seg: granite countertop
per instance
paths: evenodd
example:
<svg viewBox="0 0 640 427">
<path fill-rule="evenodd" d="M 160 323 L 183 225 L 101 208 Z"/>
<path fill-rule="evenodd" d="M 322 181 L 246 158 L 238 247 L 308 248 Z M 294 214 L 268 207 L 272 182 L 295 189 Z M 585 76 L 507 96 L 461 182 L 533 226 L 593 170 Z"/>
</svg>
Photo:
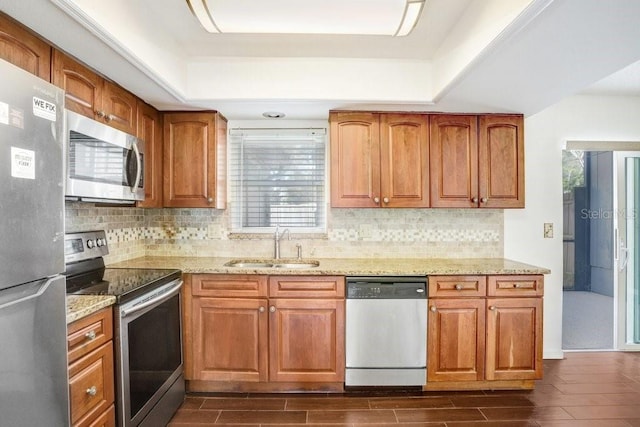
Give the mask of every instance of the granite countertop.
<svg viewBox="0 0 640 427">
<path fill-rule="evenodd" d="M 92 314 L 103 308 L 113 305 L 116 299 L 114 296 L 100 295 L 67 295 L 66 300 L 66 318 L 67 324 L 71 323 L 74 321 Z"/>
<path fill-rule="evenodd" d="M 551 273 L 549 269 L 501 258 L 449 258 L 445 259 L 373 258 L 362 259 L 358 258 L 325 258 L 317 259 L 319 266 L 310 268 L 244 268 L 224 266 L 225 263 L 240 258 L 194 257 L 142 257 L 110 265 L 107 267 L 124 268 L 172 268 L 179 269 L 186 273 L 260 274 L 279 275 L 464 275 L 513 274 L 546 274 Z M 311 260 L 294 260 L 282 259 L 277 262 L 302 262 Z M 267 259 L 242 258 L 247 261 L 271 261 Z"/>
</svg>

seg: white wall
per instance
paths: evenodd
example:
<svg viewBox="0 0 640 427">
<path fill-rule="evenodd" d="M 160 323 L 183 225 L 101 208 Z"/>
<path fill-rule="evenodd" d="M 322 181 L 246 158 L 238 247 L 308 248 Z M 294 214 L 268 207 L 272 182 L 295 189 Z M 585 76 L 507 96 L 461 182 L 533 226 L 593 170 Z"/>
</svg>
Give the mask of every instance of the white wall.
<svg viewBox="0 0 640 427">
<path fill-rule="evenodd" d="M 567 140 L 620 141 L 640 141 L 640 97 L 614 97 L 574 96 L 525 119 L 526 163 L 525 167 L 526 181 L 526 208 L 522 210 L 506 210 L 504 216 L 504 257 L 549 268 L 553 272 L 545 277 L 544 318 L 544 358 L 562 358 L 562 264 L 563 260 L 562 245 L 562 150 Z M 543 239 L 543 226 L 544 222 L 552 222 L 554 226 L 554 238 Z"/>
</svg>

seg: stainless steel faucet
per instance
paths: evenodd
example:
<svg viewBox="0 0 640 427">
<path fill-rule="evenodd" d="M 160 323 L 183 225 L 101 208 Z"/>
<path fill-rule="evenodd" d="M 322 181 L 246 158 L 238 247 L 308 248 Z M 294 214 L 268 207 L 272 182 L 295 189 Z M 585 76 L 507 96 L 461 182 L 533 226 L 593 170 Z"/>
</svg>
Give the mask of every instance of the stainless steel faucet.
<svg viewBox="0 0 640 427">
<path fill-rule="evenodd" d="M 280 226 L 276 225 L 276 229 L 274 235 L 274 259 L 280 259 L 280 240 L 284 235 L 286 232 L 289 241 L 290 240 L 291 240 L 289 228 L 283 230 L 282 233 L 279 233 L 279 227 Z"/>
</svg>

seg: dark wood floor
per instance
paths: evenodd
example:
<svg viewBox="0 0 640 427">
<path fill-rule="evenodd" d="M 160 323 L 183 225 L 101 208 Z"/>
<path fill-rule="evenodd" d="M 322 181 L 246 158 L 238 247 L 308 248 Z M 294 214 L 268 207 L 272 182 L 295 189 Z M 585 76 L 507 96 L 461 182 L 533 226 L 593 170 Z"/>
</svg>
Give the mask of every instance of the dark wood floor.
<svg viewBox="0 0 640 427">
<path fill-rule="evenodd" d="M 387 425 L 423 426 L 428 427 L 510 426 L 640 427 L 640 353 L 609 352 L 605 353 L 567 353 L 564 360 L 545 360 L 545 378 L 537 383 L 534 391 L 424 392 L 395 392 L 391 393 L 355 392 L 336 395 L 316 394 L 256 395 L 248 394 L 228 395 L 189 395 L 170 423 L 174 427 L 217 425 L 268 426 L 349 426 L 366 425 L 372 427 Z"/>
</svg>

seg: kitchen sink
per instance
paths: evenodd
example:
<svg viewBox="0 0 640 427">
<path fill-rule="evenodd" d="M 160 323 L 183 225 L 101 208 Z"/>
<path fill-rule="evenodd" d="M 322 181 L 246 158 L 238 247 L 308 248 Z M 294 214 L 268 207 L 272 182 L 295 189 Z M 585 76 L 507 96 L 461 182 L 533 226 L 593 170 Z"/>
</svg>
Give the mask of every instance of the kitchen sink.
<svg viewBox="0 0 640 427">
<path fill-rule="evenodd" d="M 269 268 L 273 267 L 273 264 L 269 262 L 257 262 L 237 261 L 232 261 L 225 264 L 225 266 L 227 266 L 241 268 Z"/>
<path fill-rule="evenodd" d="M 228 267 L 245 268 L 268 268 L 291 269 L 305 269 L 317 267 L 319 266 L 319 261 L 313 260 L 263 260 L 265 261 L 257 260 L 233 260 L 223 264 Z"/>
<path fill-rule="evenodd" d="M 319 267 L 319 261 L 306 261 L 304 262 L 289 262 L 277 263 L 273 265 L 274 268 L 291 269 L 301 269 Z"/>
</svg>

